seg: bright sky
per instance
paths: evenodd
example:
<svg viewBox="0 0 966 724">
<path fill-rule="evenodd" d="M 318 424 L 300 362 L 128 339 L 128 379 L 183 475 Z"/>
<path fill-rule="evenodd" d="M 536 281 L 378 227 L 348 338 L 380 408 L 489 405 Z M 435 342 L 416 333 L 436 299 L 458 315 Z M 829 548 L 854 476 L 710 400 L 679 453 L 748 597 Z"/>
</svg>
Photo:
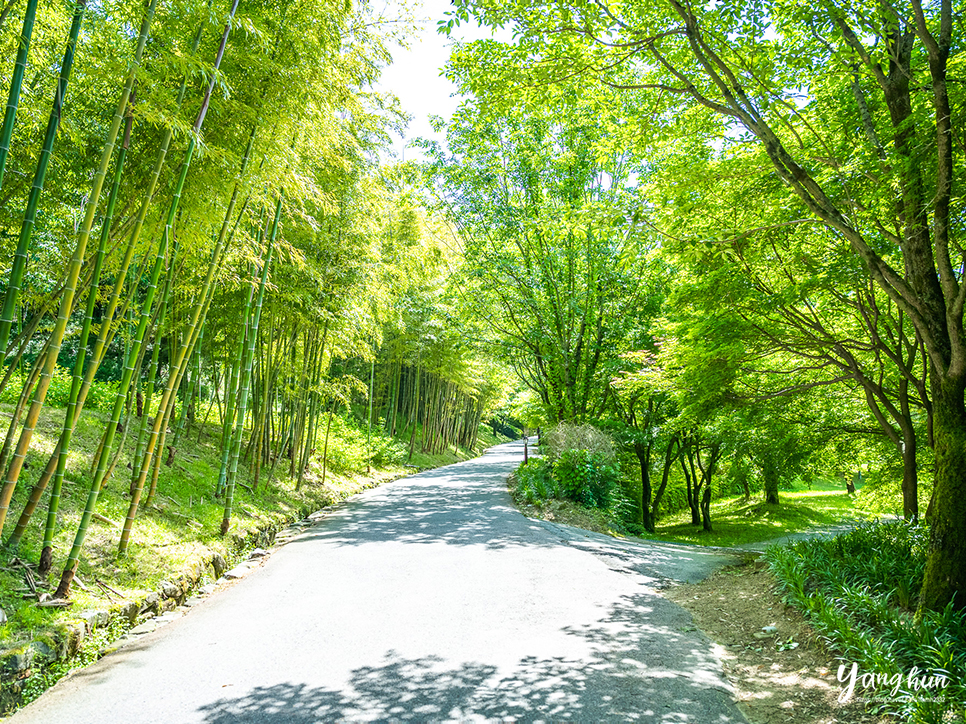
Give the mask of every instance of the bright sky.
<svg viewBox="0 0 966 724">
<path fill-rule="evenodd" d="M 394 149 L 398 156 L 412 159 L 419 156 L 419 150 L 405 147 L 408 142 L 418 137 L 437 138 L 428 121 L 429 115 L 438 115 L 448 120 L 459 103 L 459 98 L 452 96 L 456 87 L 440 74 L 448 58 L 452 41 L 436 32 L 437 23 L 451 7 L 450 0 L 422 0 L 422 7 L 415 12 L 416 17 L 422 19 L 420 31 L 407 48 L 395 47 L 393 51 L 393 64 L 385 69 L 377 90 L 393 92 L 400 100 L 403 109 L 412 116 L 406 139 L 397 139 Z M 461 40 L 471 40 L 492 36 L 489 30 L 481 29 L 472 22 L 455 30 L 453 35 Z"/>
</svg>

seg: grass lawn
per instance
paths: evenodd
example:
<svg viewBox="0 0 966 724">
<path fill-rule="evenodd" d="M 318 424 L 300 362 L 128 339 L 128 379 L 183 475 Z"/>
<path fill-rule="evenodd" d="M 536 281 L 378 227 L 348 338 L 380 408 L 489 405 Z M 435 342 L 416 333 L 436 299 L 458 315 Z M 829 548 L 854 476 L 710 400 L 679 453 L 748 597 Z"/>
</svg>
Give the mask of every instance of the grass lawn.
<svg viewBox="0 0 966 724">
<path fill-rule="evenodd" d="M 658 521 L 656 534 L 644 536 L 649 539 L 725 547 L 761 542 L 817 527 L 829 526 L 867 518 L 868 514 L 856 507 L 854 496 L 849 496 L 840 485 L 819 480 L 809 489 L 804 487 L 780 493 L 778 505 L 769 505 L 761 501 L 761 494 L 749 501 L 740 496 L 712 502 L 711 509 L 712 532 L 705 532 L 701 527 L 692 525 L 690 511 L 686 509 Z"/>
<path fill-rule="evenodd" d="M 810 488 L 802 486 L 780 493 L 778 506 L 762 503 L 762 494 L 758 493 L 749 501 L 740 496 L 716 500 L 711 503 L 712 532 L 706 532 L 699 526 L 692 525 L 690 512 L 688 508 L 658 519 L 656 534 L 634 535 L 612 515 L 604 511 L 586 508 L 568 500 L 548 499 L 528 503 L 516 492 L 515 478 L 511 477 L 509 487 L 516 505 L 526 515 L 612 535 L 670 542 L 725 547 L 764 542 L 792 533 L 869 518 L 871 514 L 857 507 L 856 496 L 849 496 L 839 482 L 816 481 Z"/>
</svg>

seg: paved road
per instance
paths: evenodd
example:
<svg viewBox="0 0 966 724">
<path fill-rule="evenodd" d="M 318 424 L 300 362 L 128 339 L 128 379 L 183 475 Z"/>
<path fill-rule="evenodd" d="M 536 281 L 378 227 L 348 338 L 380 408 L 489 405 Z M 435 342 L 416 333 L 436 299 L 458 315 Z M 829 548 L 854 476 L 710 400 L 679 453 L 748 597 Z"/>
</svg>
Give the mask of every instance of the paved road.
<svg viewBox="0 0 966 724">
<path fill-rule="evenodd" d="M 10 720 L 14 724 L 188 723 L 229 724 L 398 721 L 523 722 L 746 722 L 730 699 L 713 646 L 692 624 L 689 614 L 655 593 L 668 579 L 697 580 L 729 559 L 686 547 L 629 544 L 564 526 L 527 519 L 514 510 L 505 489 L 505 477 L 522 459 L 522 445 L 513 442 L 493 449 L 481 458 L 403 479 L 360 494 L 275 552 L 264 564 L 228 590 L 215 593 L 185 616 L 65 679 Z"/>
</svg>

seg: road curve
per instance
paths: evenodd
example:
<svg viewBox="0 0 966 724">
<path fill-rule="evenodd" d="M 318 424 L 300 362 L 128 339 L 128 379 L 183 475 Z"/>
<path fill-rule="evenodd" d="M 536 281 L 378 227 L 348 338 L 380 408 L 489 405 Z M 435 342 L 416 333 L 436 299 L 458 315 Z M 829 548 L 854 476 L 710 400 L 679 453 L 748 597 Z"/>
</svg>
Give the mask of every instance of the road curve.
<svg viewBox="0 0 966 724">
<path fill-rule="evenodd" d="M 689 614 L 656 593 L 670 579 L 699 579 L 728 559 L 694 548 L 634 544 L 526 518 L 513 508 L 505 488 L 506 477 L 522 458 L 522 444 L 509 442 L 476 459 L 402 479 L 358 495 L 280 549 L 242 581 L 207 598 L 186 615 L 68 677 L 9 720 L 13 724 L 143 724 L 307 724 L 311 722 L 557 722 L 746 722 L 730 698 L 713 645 L 693 627 Z"/>
</svg>

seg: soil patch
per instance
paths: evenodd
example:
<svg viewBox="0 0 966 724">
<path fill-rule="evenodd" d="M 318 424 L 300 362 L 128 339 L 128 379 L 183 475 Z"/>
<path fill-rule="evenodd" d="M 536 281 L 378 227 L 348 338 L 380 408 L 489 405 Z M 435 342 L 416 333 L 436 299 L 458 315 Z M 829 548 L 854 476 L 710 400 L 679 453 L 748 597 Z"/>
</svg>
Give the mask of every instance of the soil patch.
<svg viewBox="0 0 966 724">
<path fill-rule="evenodd" d="M 700 583 L 675 586 L 661 591 L 663 595 L 691 612 L 696 625 L 725 649 L 724 669 L 734 688 L 739 705 L 752 724 L 884 724 L 894 720 L 868 713 L 863 704 L 854 701 L 844 704 L 837 702 L 843 686 L 837 679 L 839 661 L 825 649 L 819 635 L 811 628 L 798 611 L 784 604 L 778 595 L 776 582 L 763 562 L 756 562 L 722 569 Z M 775 627 L 766 633 L 763 627 Z"/>
</svg>

